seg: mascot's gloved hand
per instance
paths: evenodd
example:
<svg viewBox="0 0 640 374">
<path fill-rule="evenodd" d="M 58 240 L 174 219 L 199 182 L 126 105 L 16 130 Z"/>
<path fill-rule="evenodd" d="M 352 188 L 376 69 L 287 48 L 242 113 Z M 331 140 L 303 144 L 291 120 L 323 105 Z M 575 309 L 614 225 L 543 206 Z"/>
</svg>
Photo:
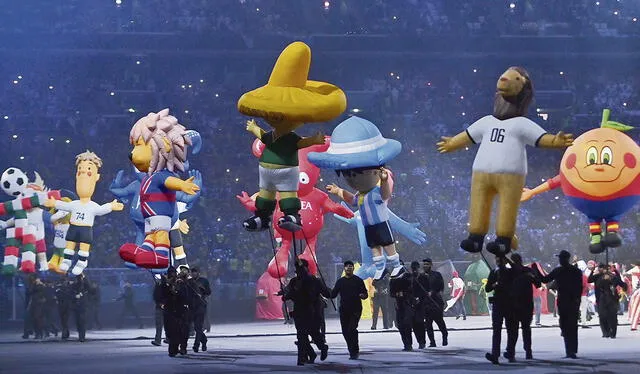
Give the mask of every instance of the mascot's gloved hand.
<svg viewBox="0 0 640 374">
<path fill-rule="evenodd" d="M 201 195 L 203 182 L 202 176 L 200 170 L 193 169 L 188 172 L 189 178 L 194 177 L 193 183 L 197 185 L 200 189 L 195 194 L 191 195 L 185 193 L 179 190 L 176 194 L 176 200 L 182 202 L 186 203 L 186 209 L 189 211 Z"/>
<path fill-rule="evenodd" d="M 189 137 L 192 143 L 191 148 L 191 152 L 193 155 L 198 154 L 201 149 L 202 143 L 201 135 L 196 131 L 194 130 L 190 130 L 186 131 L 185 136 Z"/>
<path fill-rule="evenodd" d="M 396 215 L 389 209 L 390 219 L 390 225 L 392 229 L 398 232 L 403 236 L 410 240 L 416 244 L 420 245 L 425 244 L 427 240 L 426 234 L 417 228 L 419 225 L 419 223 L 409 223 L 403 220 Z"/>
<path fill-rule="evenodd" d="M 120 169 L 122 170 L 118 170 L 116 176 L 112 182 L 109 188 L 112 189 L 125 187 L 123 181 L 124 170 Z"/>
<path fill-rule="evenodd" d="M 256 210 L 255 205 L 255 201 L 249 196 L 247 192 L 243 191 L 242 191 L 241 195 L 236 195 L 236 197 L 240 202 L 247 210 L 252 212 Z"/>
<path fill-rule="evenodd" d="M 357 224 L 355 214 L 353 218 L 346 218 L 340 215 L 334 213 L 333 216 L 339 220 L 346 223 L 353 225 Z M 349 211 L 353 213 L 349 207 L 345 202 L 341 202 L 342 207 L 344 207 L 345 211 Z"/>
</svg>

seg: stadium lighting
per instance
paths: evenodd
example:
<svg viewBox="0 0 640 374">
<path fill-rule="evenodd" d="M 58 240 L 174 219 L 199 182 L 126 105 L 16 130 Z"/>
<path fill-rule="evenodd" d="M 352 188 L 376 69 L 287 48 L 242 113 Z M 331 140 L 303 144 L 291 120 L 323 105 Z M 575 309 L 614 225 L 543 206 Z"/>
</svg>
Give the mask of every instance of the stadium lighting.
<svg viewBox="0 0 640 374">
<path fill-rule="evenodd" d="M 515 3 L 510 3 L 509 8 L 511 9 L 515 9 L 516 6 Z"/>
<path fill-rule="evenodd" d="M 356 108 L 352 109 L 352 112 L 355 113 L 359 113 L 360 111 L 360 109 Z"/>
<path fill-rule="evenodd" d="M 115 4 L 118 5 L 118 6 L 122 4 L 122 0 L 115 0 Z"/>
</svg>

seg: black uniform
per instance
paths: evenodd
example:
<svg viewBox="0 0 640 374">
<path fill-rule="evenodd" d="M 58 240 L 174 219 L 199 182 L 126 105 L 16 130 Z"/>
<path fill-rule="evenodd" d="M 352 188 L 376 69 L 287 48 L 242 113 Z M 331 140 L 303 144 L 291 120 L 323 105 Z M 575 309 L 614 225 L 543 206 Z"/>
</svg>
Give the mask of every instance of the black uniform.
<svg viewBox="0 0 640 374">
<path fill-rule="evenodd" d="M 168 352 L 170 357 L 174 357 L 177 353 L 186 354 L 186 347 L 188 336 L 188 322 L 189 297 L 185 281 L 176 277 L 175 273 L 166 277 L 163 276 L 160 297 L 160 302 L 163 307 L 163 318 L 165 333 L 169 343 Z"/>
<path fill-rule="evenodd" d="M 318 314 L 320 295 L 330 296 L 329 292 L 321 281 L 300 268 L 296 269 L 299 274 L 290 281 L 283 291 L 283 301 L 289 300 L 293 301 L 293 312 L 291 312 L 296 329 L 297 341 L 297 350 L 298 354 L 297 361 L 298 365 L 302 365 L 306 362 L 313 362 L 317 356 L 310 344 L 309 339 L 309 335 L 321 351 L 322 355 L 326 358 L 328 347 L 325 342 L 321 329 L 320 317 Z"/>
<path fill-rule="evenodd" d="M 70 278 L 65 277 L 58 282 L 55 289 L 56 297 L 58 305 L 58 309 L 60 317 L 61 327 L 61 336 L 63 340 L 69 339 L 69 327 L 68 322 L 73 302 L 73 296 L 71 286 L 72 282 Z"/>
<path fill-rule="evenodd" d="M 163 320 L 163 307 L 162 309 L 163 297 L 162 293 L 163 291 L 162 284 L 162 280 L 156 280 L 154 285 L 153 294 L 153 298 L 155 306 L 154 310 L 155 328 L 156 330 L 154 339 L 152 343 L 157 346 L 161 345 L 162 340 Z"/>
<path fill-rule="evenodd" d="M 363 280 L 355 275 L 348 277 L 344 276 L 337 280 L 335 285 L 331 292 L 331 299 L 340 296 L 340 301 L 339 312 L 342 331 L 343 336 L 347 344 L 349 353 L 351 358 L 357 358 L 359 354 L 358 330 L 357 329 L 362 312 L 362 304 L 361 300 L 366 299 L 368 294 Z"/>
<path fill-rule="evenodd" d="M 132 288 L 130 284 L 125 284 L 122 292 L 116 300 L 117 301 L 123 300 L 124 302 L 123 308 L 120 317 L 118 324 L 118 328 L 122 328 L 125 318 L 126 314 L 130 314 L 134 316 L 141 329 L 143 326 L 141 320 L 134 303 L 134 296 Z"/>
<path fill-rule="evenodd" d="M 89 280 L 83 275 L 79 275 L 72 281 L 71 290 L 73 296 L 72 305 L 75 317 L 76 326 L 79 336 L 79 341 L 81 342 L 85 341 L 86 327 L 86 317 L 90 288 Z"/>
<path fill-rule="evenodd" d="M 425 299 L 425 321 L 427 334 L 430 342 L 430 346 L 436 347 L 433 325 L 434 321 L 442 334 L 443 346 L 448 345 L 448 333 L 446 324 L 444 320 L 444 313 L 445 303 L 442 296 L 442 293 L 444 289 L 444 281 L 441 273 L 433 270 L 422 274 L 427 279 L 428 289 L 430 296 Z"/>
<path fill-rule="evenodd" d="M 565 264 L 556 268 L 550 273 L 542 277 L 544 284 L 555 280 L 557 287 L 557 303 L 560 326 L 564 340 L 567 357 L 575 357 L 578 349 L 578 323 L 579 309 L 582 290 L 582 272 L 576 267 L 569 264 Z"/>
<path fill-rule="evenodd" d="M 45 336 L 49 337 L 50 333 L 56 336 L 58 335 L 58 329 L 56 325 L 55 316 L 56 318 L 57 305 L 55 291 L 55 285 L 51 282 L 45 282 L 46 297 L 45 310 Z"/>
<path fill-rule="evenodd" d="M 89 295 L 88 302 L 88 315 L 89 329 L 93 329 L 94 327 L 98 329 L 102 329 L 102 326 L 99 320 L 99 315 L 101 299 L 101 293 L 100 286 L 95 282 L 91 282 L 90 285 Z"/>
<path fill-rule="evenodd" d="M 506 326 L 509 340 L 513 339 L 514 329 L 517 334 L 517 327 L 515 320 L 513 304 L 511 298 L 511 292 L 513 285 L 514 273 L 513 269 L 509 269 L 501 265 L 497 268 L 492 270 L 489 275 L 485 289 L 486 292 L 494 291 L 494 296 L 489 300 L 492 304 L 492 343 L 491 356 L 496 363 L 500 355 L 500 349 L 503 320 Z M 530 313 L 534 310 L 532 306 Z M 507 346 L 511 343 L 508 341 Z"/>
<path fill-rule="evenodd" d="M 30 308 L 31 294 L 33 283 L 35 280 L 35 278 L 30 276 L 24 283 L 25 296 L 24 297 L 24 317 L 23 334 L 22 338 L 27 339 L 33 332 L 33 324 L 31 316 Z"/>
<path fill-rule="evenodd" d="M 404 348 L 404 350 L 412 350 L 412 338 L 411 334 L 414 315 L 414 302 L 412 284 L 412 276 L 406 272 L 401 276 L 390 280 L 390 293 L 391 297 L 395 298 L 396 304 L 396 325 L 400 333 Z"/>
<path fill-rule="evenodd" d="M 377 324 L 379 313 L 382 312 L 383 329 L 389 329 L 391 325 L 389 310 L 389 278 L 386 276 L 378 280 L 373 280 L 372 284 L 376 291 L 373 296 L 372 300 L 373 302 L 372 327 L 373 331 L 377 328 Z"/>
<path fill-rule="evenodd" d="M 192 319 L 195 332 L 195 339 L 193 349 L 197 352 L 201 343 L 203 351 L 206 351 L 207 338 L 203 331 L 204 320 L 207 313 L 207 301 L 206 299 L 211 293 L 210 285 L 208 279 L 201 277 L 189 279 L 187 284 L 190 290 L 191 301 L 190 306 L 190 315 Z"/>
<path fill-rule="evenodd" d="M 604 338 L 616 338 L 618 322 L 617 318 L 617 314 L 619 307 L 619 295 L 616 287 L 626 287 L 626 285 L 622 280 L 618 273 L 612 273 L 608 271 L 606 274 L 600 273 L 596 274 L 592 273 L 588 278 L 588 283 L 595 283 L 595 293 L 598 311 L 599 320 L 602 333 Z"/>
<path fill-rule="evenodd" d="M 514 311 L 514 327 L 512 330 L 507 343 L 507 356 L 515 357 L 515 346 L 517 342 L 518 334 L 518 325 L 520 325 L 522 332 L 523 346 L 528 358 L 532 358 L 531 325 L 533 315 L 532 311 L 534 308 L 533 291 L 532 284 L 538 289 L 541 285 L 541 281 L 537 274 L 533 272 L 531 268 L 516 264 L 512 267 L 514 278 L 511 291 L 511 298 Z"/>
<path fill-rule="evenodd" d="M 412 285 L 413 307 L 414 308 L 412 322 L 412 329 L 420 348 L 421 349 L 425 348 L 426 344 L 425 328 L 425 317 L 429 286 L 428 281 L 428 277 L 423 274 L 419 274 L 418 272 L 413 272 L 411 275 Z"/>
<path fill-rule="evenodd" d="M 36 283 L 34 282 L 30 289 L 30 300 L 28 308 L 35 334 L 35 339 L 42 339 L 46 328 L 45 324 L 46 320 L 45 309 L 47 302 L 47 291 L 46 287 L 42 282 Z"/>
</svg>

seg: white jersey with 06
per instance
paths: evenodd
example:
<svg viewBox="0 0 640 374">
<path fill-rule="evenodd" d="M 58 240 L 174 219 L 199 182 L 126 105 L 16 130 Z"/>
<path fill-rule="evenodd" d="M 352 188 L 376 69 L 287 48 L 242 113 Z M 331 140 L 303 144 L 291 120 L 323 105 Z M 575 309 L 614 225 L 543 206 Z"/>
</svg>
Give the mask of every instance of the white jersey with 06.
<svg viewBox="0 0 640 374">
<path fill-rule="evenodd" d="M 516 117 L 501 121 L 490 114 L 476 121 L 466 129 L 468 135 L 474 143 L 480 143 L 472 168 L 473 172 L 502 173 L 527 175 L 527 162 L 526 145 L 535 146 L 541 137 L 547 132 L 537 124 L 525 117 Z"/>
</svg>

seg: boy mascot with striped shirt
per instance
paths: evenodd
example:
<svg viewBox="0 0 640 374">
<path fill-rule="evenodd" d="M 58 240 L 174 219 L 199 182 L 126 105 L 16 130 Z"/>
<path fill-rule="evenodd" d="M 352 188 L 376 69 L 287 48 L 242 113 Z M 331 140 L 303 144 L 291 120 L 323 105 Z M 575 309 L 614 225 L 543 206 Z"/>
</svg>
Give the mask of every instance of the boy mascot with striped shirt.
<svg viewBox="0 0 640 374">
<path fill-rule="evenodd" d="M 314 152 L 308 154 L 309 161 L 319 167 L 333 169 L 339 174 L 344 175 L 347 184 L 358 192 L 354 194 L 333 184 L 326 186 L 328 192 L 336 195 L 353 206 L 358 208 L 364 229 L 367 245 L 371 248 L 376 271 L 373 279 L 377 280 L 383 278 L 385 267 L 385 256 L 392 270 L 391 277 L 398 277 L 403 271 L 389 224 L 389 211 L 386 204 L 391 197 L 392 189 L 389 179 L 389 171 L 383 166 L 401 152 L 401 143 L 395 140 L 383 138 L 375 124 L 364 119 L 354 116 L 340 123 L 331 134 L 332 141 L 328 150 L 322 153 Z"/>
</svg>

